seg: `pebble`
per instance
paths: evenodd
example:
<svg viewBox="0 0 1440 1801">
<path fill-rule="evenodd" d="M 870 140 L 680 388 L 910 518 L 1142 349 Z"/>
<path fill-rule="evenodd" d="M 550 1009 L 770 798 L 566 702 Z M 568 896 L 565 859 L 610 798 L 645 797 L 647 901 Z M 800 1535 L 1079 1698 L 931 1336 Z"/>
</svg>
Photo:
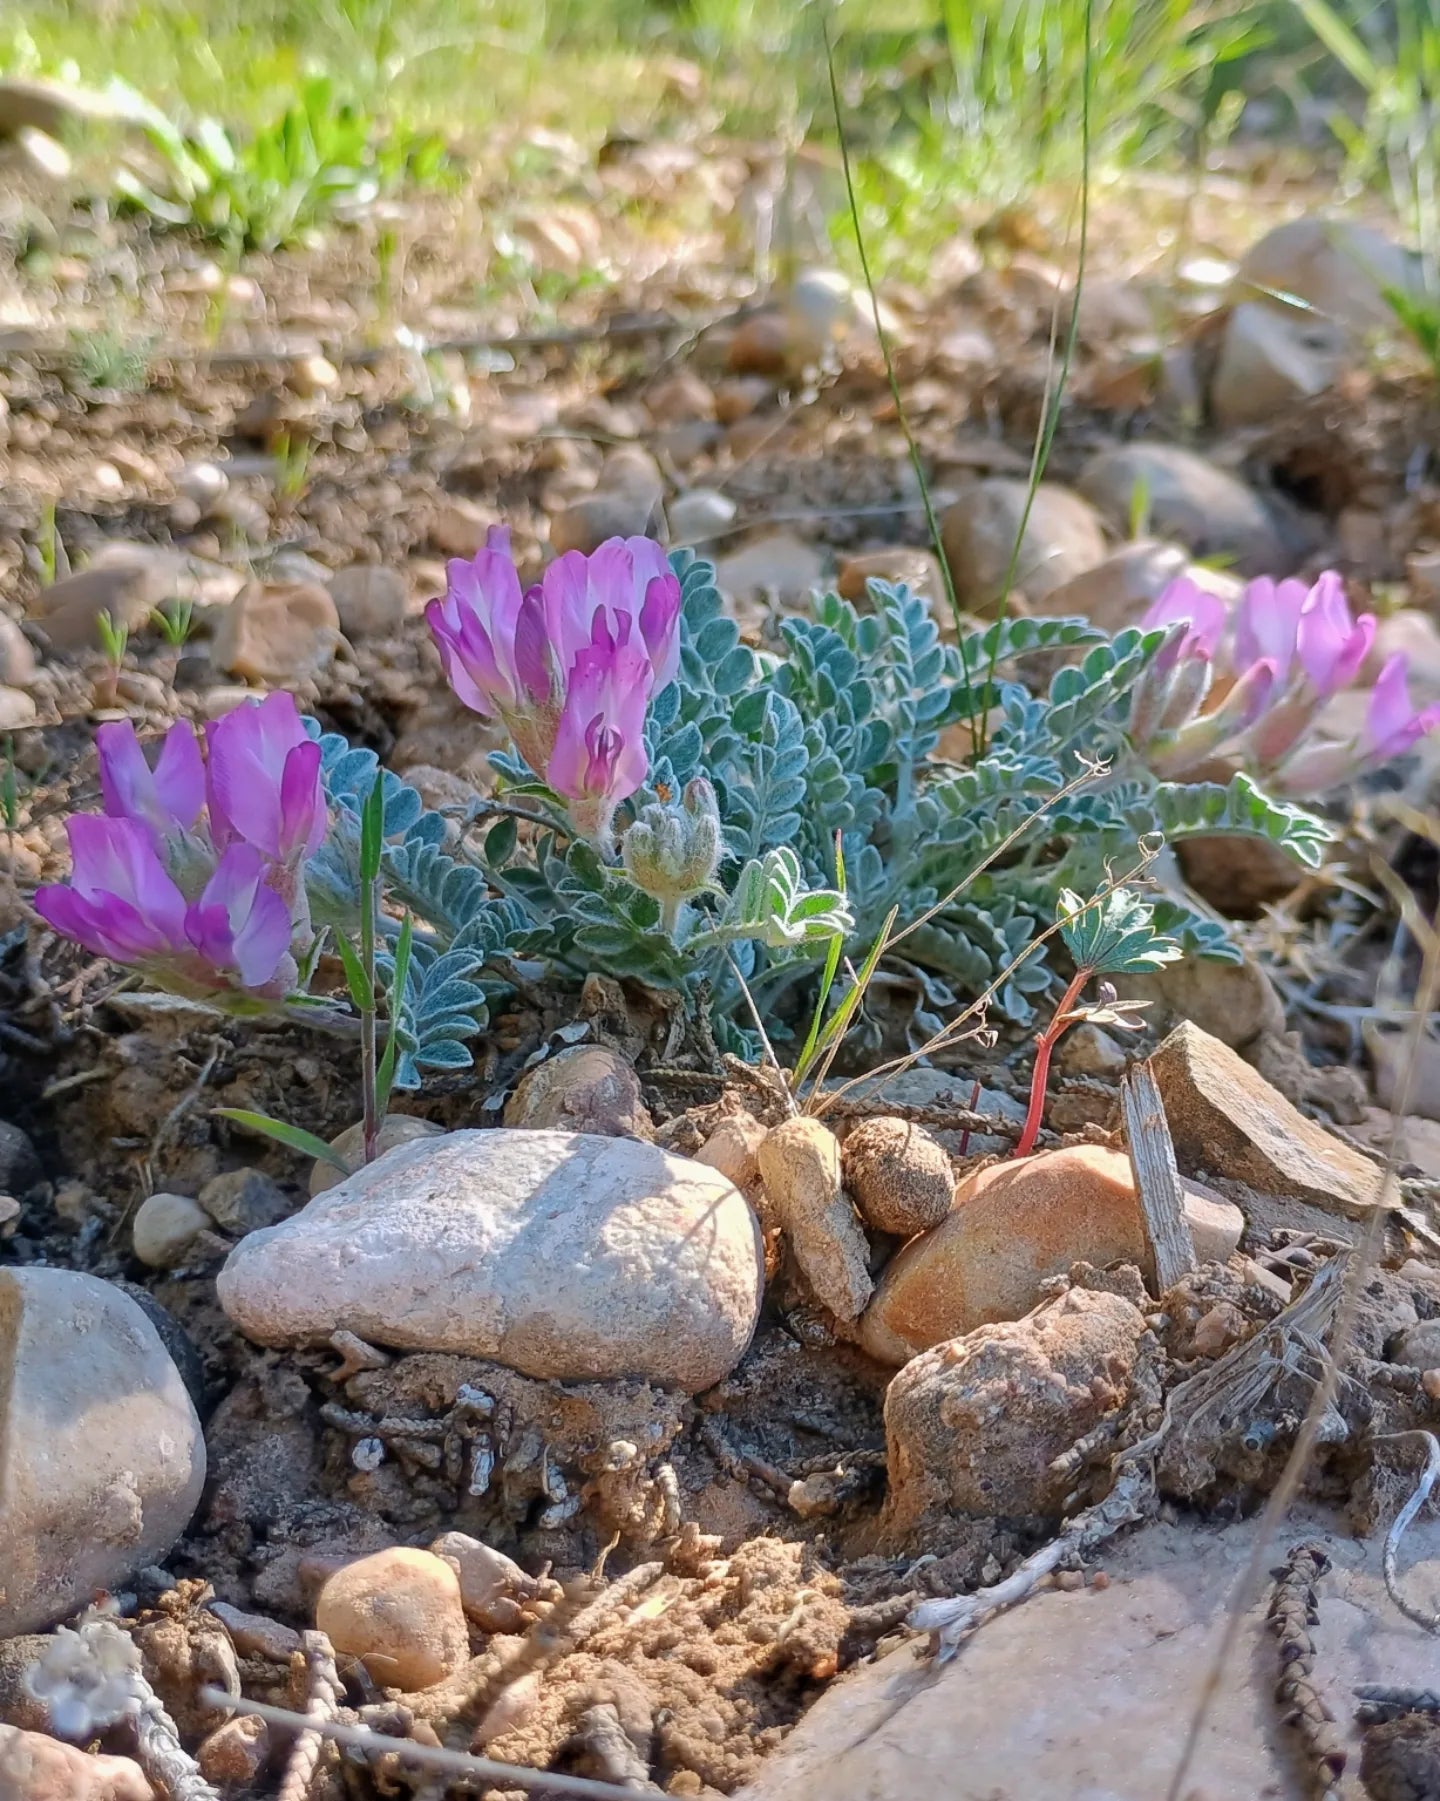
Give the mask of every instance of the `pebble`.
<svg viewBox="0 0 1440 1801">
<path fill-rule="evenodd" d="M 645 406 L 656 426 L 668 426 L 695 421 L 713 421 L 716 415 L 714 392 L 704 380 L 691 370 L 682 368 L 667 378 L 654 384 L 645 394 Z"/>
<path fill-rule="evenodd" d="M 942 544 L 961 605 L 977 609 L 991 608 L 1001 599 L 1026 501 L 1028 483 L 1013 477 L 988 477 L 969 486 L 940 516 Z M 1104 560 L 1106 545 L 1101 520 L 1087 500 L 1067 487 L 1042 481 L 1037 487 L 1015 568 L 1014 585 L 1033 607 L 1044 607 L 1048 595 Z"/>
<path fill-rule="evenodd" d="M 1389 1361 L 1395 1364 L 1422 1370 L 1440 1369 L 1440 1319 L 1424 1319 L 1405 1329 L 1388 1351 Z"/>
<path fill-rule="evenodd" d="M 56 651 L 66 655 L 99 646 L 97 622 L 102 611 L 133 632 L 145 624 L 151 612 L 172 594 L 180 571 L 175 557 L 150 545 L 115 542 L 99 551 L 84 570 L 63 578 L 39 593 L 31 615 Z"/>
<path fill-rule="evenodd" d="M 408 594 L 406 582 L 400 573 L 384 565 L 357 563 L 339 571 L 330 579 L 328 587 L 338 615 L 340 628 L 351 642 L 390 635 L 399 630 L 406 617 Z"/>
<path fill-rule="evenodd" d="M 0 1269 L 0 1365 L 8 1374 L 6 1405 L 0 1417 L 0 1543 L 7 1547 L 6 1581 L 0 1595 L 0 1637 L 44 1627 L 86 1603 L 97 1589 L 119 1589 L 136 1568 L 161 1562 L 192 1519 L 205 1479 L 205 1448 L 200 1423 L 185 1386 L 152 1321 L 136 1301 L 115 1286 L 85 1274 L 39 1267 Z"/>
<path fill-rule="evenodd" d="M 150 1268 L 171 1269 L 181 1266 L 199 1249 L 195 1240 L 210 1227 L 210 1215 L 194 1200 L 185 1196 L 163 1192 L 149 1196 L 137 1210 L 132 1223 L 132 1245 L 136 1256 Z"/>
<path fill-rule="evenodd" d="M 850 1323 L 860 1316 L 871 1297 L 872 1283 L 868 1272 L 869 1246 L 855 1211 L 841 1184 L 841 1149 L 831 1130 L 814 1117 L 801 1115 L 772 1128 L 758 1147 L 757 1160 L 768 1199 L 786 1235 L 798 1264 L 818 1300 L 841 1320 Z"/>
<path fill-rule="evenodd" d="M 510 1558 L 463 1532 L 451 1531 L 439 1536 L 430 1547 L 431 1552 L 455 1566 L 464 1613 L 487 1633 L 507 1633 L 521 1630 L 525 1619 L 519 1602 L 534 1594 L 539 1585 Z"/>
<path fill-rule="evenodd" d="M 1150 974 L 1116 977 L 1113 982 L 1121 998 L 1148 1002 L 1146 1024 L 1164 1029 L 1178 1020 L 1189 1020 L 1228 1046 L 1241 1051 L 1264 1034 L 1284 1032 L 1284 1008 L 1264 968 L 1248 955 L 1236 965 L 1189 956 Z"/>
<path fill-rule="evenodd" d="M 0 614 L 0 681 L 12 688 L 26 689 L 35 679 L 37 664 L 34 650 L 18 624 L 6 614 Z"/>
<path fill-rule="evenodd" d="M 860 1121 L 848 1134 L 843 1145 L 842 1166 L 845 1185 L 863 1217 L 877 1230 L 907 1238 L 938 1225 L 949 1213 L 956 1188 L 948 1154 L 923 1127 L 898 1119 L 879 1116 Z"/>
<path fill-rule="evenodd" d="M 217 1279 L 220 1302 L 234 1323 L 253 1340 L 275 1346 L 323 1343 L 341 1328 L 379 1345 L 487 1357 L 533 1377 L 593 1381 L 627 1376 L 696 1393 L 724 1377 L 738 1362 L 755 1328 L 761 1289 L 761 1249 L 756 1219 L 741 1195 L 716 1171 L 635 1140 L 501 1129 L 459 1132 L 398 1147 L 275 1228 L 251 1234 L 234 1249 Z"/>
<path fill-rule="evenodd" d="M 695 1156 L 695 1160 L 717 1170 L 749 1198 L 760 1182 L 759 1150 L 768 1130 L 747 1111 L 741 1110 L 722 1119 Z"/>
<path fill-rule="evenodd" d="M 1057 1060 L 1063 1074 L 1106 1079 L 1122 1075 L 1128 1066 L 1128 1058 L 1123 1046 L 1101 1028 L 1088 1021 L 1083 1021 L 1069 1028 L 1061 1040 Z"/>
<path fill-rule="evenodd" d="M 41 1180 L 43 1173 L 39 1158 L 29 1137 L 21 1128 L 8 1121 L 0 1120 L 0 1192 L 21 1196 Z"/>
<path fill-rule="evenodd" d="M 176 492 L 199 508 L 199 517 L 204 517 L 226 492 L 230 481 L 227 473 L 216 462 L 198 461 L 187 464 L 176 481 Z"/>
<path fill-rule="evenodd" d="M 1265 908 L 1294 891 L 1311 873 L 1280 847 L 1260 837 L 1246 834 L 1208 833 L 1201 837 L 1187 838 L 1174 847 L 1188 885 L 1227 919 L 1255 919 L 1262 916 Z"/>
<path fill-rule="evenodd" d="M 897 546 L 843 558 L 839 564 L 836 587 L 841 597 L 859 605 L 869 605 L 868 583 L 872 579 L 895 585 L 901 584 L 930 601 L 937 614 L 944 613 L 949 624 L 943 579 L 937 558 L 928 550 Z"/>
<path fill-rule="evenodd" d="M 612 451 L 602 466 L 596 491 L 559 510 L 551 520 L 550 541 L 557 554 L 575 549 L 588 556 L 610 537 L 658 536 L 663 522 L 664 481 L 657 465 L 649 453 L 631 445 Z"/>
<path fill-rule="evenodd" d="M 294 1629 L 263 1615 L 253 1614 L 219 1601 L 211 1601 L 210 1610 L 225 1627 L 237 1652 L 243 1656 L 262 1656 L 278 1663 L 287 1663 L 290 1657 L 303 1646 L 300 1634 Z"/>
<path fill-rule="evenodd" d="M 1329 1212 L 1364 1218 L 1380 1198 L 1380 1169 L 1302 1114 L 1234 1051 L 1187 1020 L 1174 1030 L 1150 1059 L 1182 1172 L 1220 1175 L 1247 1183 L 1264 1193 L 1301 1199 Z"/>
<path fill-rule="evenodd" d="M 746 1789 L 746 1801 L 867 1801 L 920 1794 L 952 1801 L 1154 1801 L 1167 1794 L 1175 1774 L 1178 1740 L 1224 1627 L 1227 1610 L 1252 1560 L 1270 1570 L 1299 1538 L 1328 1538 L 1336 1566 L 1320 1587 L 1315 1674 L 1332 1705 L 1363 1683 L 1434 1687 L 1432 1640 L 1417 1677 L 1421 1639 L 1388 1598 L 1381 1571 L 1384 1532 L 1361 1539 L 1330 1513 L 1300 1509 L 1278 1542 L 1258 1542 L 1270 1529 L 1257 1515 L 1229 1524 L 1204 1523 L 1192 1512 L 1122 1531 L 1103 1548 L 1104 1567 L 1080 1593 L 1042 1591 L 990 1618 L 949 1663 L 928 1658 L 923 1643 L 858 1665 L 828 1687 Z M 1266 1682 L 1276 1679 L 1276 1642 L 1258 1606 L 1246 1615 L 1234 1655 L 1225 1659 L 1185 1801 L 1294 1801 L 1315 1791 L 1297 1766 L 1294 1735 L 1277 1724 Z M 1400 1557 L 1424 1596 L 1440 1551 L 1440 1522 L 1422 1512 Z M 1352 1772 L 1360 1762 L 1360 1735 L 1345 1704 L 1335 1730 Z M 1370 1791 L 1397 1801 L 1440 1792 L 1433 1784 Z"/>
<path fill-rule="evenodd" d="M 883 1539 L 897 1546 L 912 1543 L 926 1519 L 952 1512 L 979 1518 L 1025 1518 L 1059 1513 L 1073 1482 L 1050 1466 L 1105 1414 L 1122 1405 L 1127 1395 L 1145 1318 L 1133 1304 L 1117 1294 L 1073 1289 L 1024 1319 L 985 1326 L 937 1345 L 911 1360 L 890 1383 L 884 1407 L 889 1491 L 880 1529 Z"/>
<path fill-rule="evenodd" d="M 1277 570 L 1285 560 L 1285 549 L 1271 516 L 1259 496 L 1234 474 L 1179 446 L 1141 441 L 1102 451 L 1085 463 L 1077 482 L 1078 490 L 1121 532 L 1127 529 L 1137 496 L 1142 496 L 1149 525 L 1158 536 L 1179 542 L 1196 558 L 1227 557 L 1241 575 L 1254 576 Z"/>
<path fill-rule="evenodd" d="M 739 603 L 773 595 L 784 605 L 797 605 L 825 585 L 825 563 L 818 549 L 785 530 L 769 532 L 717 561 L 715 578 L 721 591 Z"/>
<path fill-rule="evenodd" d="M 350 1563 L 327 1580 L 316 1603 L 316 1626 L 328 1636 L 337 1654 L 360 1659 L 374 1682 L 409 1693 L 434 1686 L 463 1666 L 470 1654 L 458 1574 L 449 1562 L 427 1551 L 395 1546 Z"/>
<path fill-rule="evenodd" d="M 771 400 L 775 393 L 774 383 L 764 375 L 744 374 L 719 382 L 714 392 L 716 418 L 723 425 L 732 425 L 750 417 Z"/>
<path fill-rule="evenodd" d="M 1342 326 L 1318 314 L 1282 313 L 1268 305 L 1251 301 L 1232 306 L 1225 320 L 1208 391 L 1209 414 L 1213 424 L 1225 431 L 1275 420 L 1298 403 L 1332 387 L 1349 361 L 1349 338 Z"/>
<path fill-rule="evenodd" d="M 667 506 L 667 516 L 672 542 L 685 545 L 699 545 L 707 542 L 733 522 L 738 510 L 735 502 L 718 490 L 700 487 L 678 495 Z"/>
<path fill-rule="evenodd" d="M 1414 289 L 1421 278 L 1420 258 L 1394 244 L 1382 231 L 1348 221 L 1311 215 L 1281 223 L 1256 241 L 1243 256 L 1231 286 L 1232 298 L 1287 317 L 1320 318 L 1359 333 L 1395 328 L 1395 313 L 1384 295 L 1384 288 Z M 1305 310 L 1287 305 L 1283 295 L 1293 295 Z"/>
<path fill-rule="evenodd" d="M 240 1715 L 223 1723 L 202 1740 L 196 1749 L 196 1761 L 204 1780 L 221 1786 L 236 1789 L 254 1784 L 272 1755 L 273 1747 L 268 1724 L 254 1716 Z"/>
<path fill-rule="evenodd" d="M 337 386 L 340 380 L 339 372 L 329 360 L 318 352 L 297 359 L 291 364 L 286 377 L 286 385 L 295 393 L 304 398 L 314 398 Z"/>
<path fill-rule="evenodd" d="M 125 1756 L 91 1754 L 38 1732 L 0 1724 L 0 1794 L 8 1801 L 155 1801 L 155 1791 L 136 1762 Z"/>
<path fill-rule="evenodd" d="M 1128 626 L 1137 625 L 1147 608 L 1173 579 L 1193 572 L 1187 553 L 1178 546 L 1147 539 L 1128 544 L 1044 597 L 1042 611 L 1048 616 L 1081 616 L 1111 635 Z M 1215 579 L 1207 574 L 1207 585 Z"/>
<path fill-rule="evenodd" d="M 887 1266 L 861 1325 L 861 1343 L 879 1361 L 900 1365 L 917 1352 L 985 1324 L 1020 1318 L 1040 1301 L 1043 1282 L 1082 1261 L 1102 1266 L 1121 1261 L 1136 1265 L 1153 1288 L 1155 1273 L 1127 1156 L 1100 1146 L 1080 1145 L 991 1165 L 961 1181 L 950 1213 L 938 1227 L 907 1244 Z M 1192 1187 L 1186 1193 L 1186 1216 L 1200 1261 L 1225 1261 L 1237 1245 L 1245 1224 L 1239 1208 Z"/>
<path fill-rule="evenodd" d="M 255 1169 L 239 1169 L 213 1177 L 201 1187 L 198 1197 L 199 1205 L 218 1226 L 240 1234 L 276 1224 L 290 1214 L 291 1204 L 276 1182 L 262 1171 Z"/>
<path fill-rule="evenodd" d="M 381 1156 L 401 1145 L 445 1136 L 445 1128 L 425 1119 L 409 1115 L 387 1114 L 377 1133 L 377 1156 Z M 331 1147 L 353 1170 L 362 1167 L 364 1147 L 363 1122 L 357 1122 L 330 1141 Z M 317 1160 L 312 1167 L 307 1190 L 312 1199 L 337 1185 L 346 1178 L 331 1165 Z"/>
<path fill-rule="evenodd" d="M 431 520 L 428 533 L 429 541 L 447 558 L 472 559 L 486 541 L 489 529 L 496 522 L 493 513 L 474 502 L 464 498 L 449 497 L 436 511 Z"/>
<path fill-rule="evenodd" d="M 536 1130 L 545 1129 L 650 1140 L 653 1136 L 653 1122 L 642 1097 L 639 1081 L 631 1062 L 606 1046 L 583 1044 L 564 1048 L 525 1072 L 505 1106 L 504 1119 L 507 1127 Z"/>
<path fill-rule="evenodd" d="M 211 649 L 212 662 L 219 671 L 248 681 L 284 686 L 314 678 L 330 666 L 340 639 L 340 623 L 335 603 L 326 587 L 310 582 L 274 584 L 248 583 L 219 617 Z"/>
</svg>

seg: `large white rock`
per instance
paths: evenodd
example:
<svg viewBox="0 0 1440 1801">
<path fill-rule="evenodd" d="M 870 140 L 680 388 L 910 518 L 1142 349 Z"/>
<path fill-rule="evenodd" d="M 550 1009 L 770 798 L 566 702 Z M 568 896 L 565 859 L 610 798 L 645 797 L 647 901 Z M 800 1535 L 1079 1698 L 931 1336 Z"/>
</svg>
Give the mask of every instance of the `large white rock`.
<svg viewBox="0 0 1440 1801">
<path fill-rule="evenodd" d="M 202 1428 L 181 1378 L 150 1318 L 127 1293 L 93 1276 L 62 1270 L 28 1267 L 0 1270 L 0 1639 L 46 1626 L 88 1602 L 95 1590 L 119 1587 L 136 1568 L 164 1560 L 198 1505 L 206 1472 Z"/>
<path fill-rule="evenodd" d="M 322 1342 L 338 1328 L 398 1349 L 454 1352 L 491 1358 L 530 1376 L 573 1380 L 638 1377 L 696 1392 L 720 1380 L 738 1361 L 754 1331 L 764 1279 L 758 1224 L 744 1198 L 718 1171 L 641 1142 L 571 1133 L 501 1129 L 463 1132 L 402 1145 L 320 1196 L 287 1222 L 250 1234 L 230 1255 L 217 1281 L 225 1312 L 252 1340 L 277 1346 Z"/>
<path fill-rule="evenodd" d="M 965 1801 L 1156 1801 L 1168 1792 L 1230 1598 L 1254 1546 L 1256 1521 L 1224 1527 L 1157 1524 L 1115 1542 L 1100 1555 L 1110 1586 L 1041 1594 L 985 1625 L 946 1666 L 925 1662 L 921 1644 L 858 1667 L 830 1687 L 736 1801 L 870 1801 L 915 1795 Z M 1357 1683 L 1434 1686 L 1435 1641 L 1400 1616 L 1384 1591 L 1379 1538 L 1357 1543 L 1339 1522 L 1307 1512 L 1279 1535 L 1267 1554 L 1266 1569 L 1277 1567 L 1296 1540 L 1322 1538 L 1336 1566 L 1320 1583 L 1315 1678 L 1335 1712 L 1353 1771 L 1360 1758 L 1350 1694 Z M 1249 1605 L 1183 1792 L 1192 1801 L 1300 1801 L 1309 1793 L 1272 1690 L 1280 1674 L 1277 1646 L 1264 1624 L 1266 1594 Z M 1413 1526 L 1402 1553 L 1402 1580 L 1419 1606 L 1436 1606 L 1440 1523 L 1422 1519 Z"/>
</svg>

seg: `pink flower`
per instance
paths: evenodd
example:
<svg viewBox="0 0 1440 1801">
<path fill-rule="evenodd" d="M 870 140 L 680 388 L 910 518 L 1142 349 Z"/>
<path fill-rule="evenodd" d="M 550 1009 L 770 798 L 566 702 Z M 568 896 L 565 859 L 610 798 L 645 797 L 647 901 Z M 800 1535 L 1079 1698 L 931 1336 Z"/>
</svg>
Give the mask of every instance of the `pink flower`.
<svg viewBox="0 0 1440 1801">
<path fill-rule="evenodd" d="M 234 845 L 224 854 L 198 900 L 190 906 L 162 864 L 149 827 L 135 819 L 81 815 L 71 819 L 68 827 L 73 865 L 71 884 L 41 887 L 34 898 L 37 911 L 56 930 L 96 954 L 140 968 L 159 985 L 178 992 L 216 995 L 232 989 L 280 993 L 295 971 L 289 957 L 291 919 L 284 901 L 263 883 L 264 863 L 252 846 Z"/>
<path fill-rule="evenodd" d="M 1363 736 L 1363 753 L 1366 764 L 1375 765 L 1404 754 L 1421 738 L 1440 725 L 1440 704 L 1433 704 L 1418 711 L 1413 708 L 1408 691 L 1408 660 L 1404 652 L 1397 652 L 1388 659 L 1375 683 L 1368 709 Z"/>
<path fill-rule="evenodd" d="M 1235 613 L 1235 666 L 1239 671 L 1264 658 L 1273 664 L 1279 686 L 1287 682 L 1295 655 L 1301 614 L 1313 592 L 1301 581 L 1294 579 L 1278 582 L 1266 576 L 1248 583 Z"/>
<path fill-rule="evenodd" d="M 617 792 L 622 770 L 640 767 L 625 796 L 645 779 L 642 734 L 645 707 L 653 694 L 673 680 L 679 665 L 680 586 L 661 547 L 647 538 L 609 539 L 589 556 L 569 551 L 551 563 L 540 582 L 522 593 L 505 532 L 496 527 L 475 560 L 449 563 L 447 595 L 430 603 L 425 613 L 452 687 L 466 707 L 504 722 L 526 762 L 563 795 L 579 785 L 585 723 L 598 719 L 594 746 L 585 753 L 587 805 L 602 792 Z M 606 719 L 617 700 L 609 686 L 619 666 L 632 689 L 623 698 L 627 722 L 638 711 L 641 727 L 623 732 L 623 745 L 612 744 Z"/>
<path fill-rule="evenodd" d="M 678 667 L 680 587 L 661 546 L 643 537 L 608 539 L 589 558 L 577 551 L 565 553 L 547 568 L 541 582 L 546 632 L 558 667 L 564 671 L 591 644 L 597 620 L 602 619 L 613 635 L 621 636 L 627 621 L 634 621 L 648 661 L 650 692 L 658 691 L 674 679 Z"/>
<path fill-rule="evenodd" d="M 1353 623 L 1340 576 L 1325 571 L 1310 590 L 1299 617 L 1296 638 L 1296 652 L 1306 678 L 1317 696 L 1325 699 L 1353 681 L 1370 650 L 1377 626 L 1373 615 L 1363 615 Z"/>
<path fill-rule="evenodd" d="M 306 735 L 292 694 L 277 691 L 256 704 L 247 702 L 208 728 L 208 784 L 211 836 L 217 850 L 239 838 L 275 863 L 290 865 L 317 851 L 325 836 L 328 819 L 320 768 L 321 746 Z"/>
<path fill-rule="evenodd" d="M 111 817 L 140 821 L 161 837 L 192 830 L 205 804 L 205 768 L 194 732 L 189 723 L 177 722 L 168 730 L 153 772 L 147 762 L 131 721 L 103 723 L 95 736 L 105 814 Z"/>
<path fill-rule="evenodd" d="M 1167 646 L 1162 655 L 1170 666 L 1187 656 L 1214 659 L 1226 626 L 1227 614 L 1224 602 L 1189 578 L 1181 576 L 1169 582 L 1143 617 L 1141 628 L 1146 631 L 1183 622 L 1190 629 L 1177 637 L 1173 651 Z"/>
<path fill-rule="evenodd" d="M 547 772 L 549 784 L 571 803 L 571 816 L 587 837 L 608 851 L 612 821 L 618 803 L 630 796 L 644 781 L 648 765 L 643 736 L 648 694 L 646 676 L 651 666 L 644 652 L 623 638 L 612 637 L 603 619 L 597 616 L 590 645 L 576 654 Z"/>
<path fill-rule="evenodd" d="M 548 683 L 533 656 L 543 637 L 543 616 L 538 600 L 526 610 L 518 573 L 509 549 L 509 529 L 497 526 L 488 531 L 486 544 L 471 561 L 456 558 L 447 564 L 447 594 L 427 604 L 426 618 L 438 648 L 448 681 L 463 704 L 483 716 L 506 718 L 526 705 L 542 703 L 548 696 Z M 520 659 L 525 661 L 530 680 L 522 679 L 517 660 L 517 639 Z M 528 611 L 523 633 L 520 622 L 522 610 Z"/>
</svg>

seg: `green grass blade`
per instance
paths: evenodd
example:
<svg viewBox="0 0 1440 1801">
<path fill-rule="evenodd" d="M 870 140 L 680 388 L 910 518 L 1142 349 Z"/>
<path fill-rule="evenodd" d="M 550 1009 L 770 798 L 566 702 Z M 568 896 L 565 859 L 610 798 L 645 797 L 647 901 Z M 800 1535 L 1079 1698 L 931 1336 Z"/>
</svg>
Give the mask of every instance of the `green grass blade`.
<svg viewBox="0 0 1440 1801">
<path fill-rule="evenodd" d="M 357 1010 L 363 1014 L 375 1008 L 375 994 L 374 987 L 356 950 L 342 934 L 336 933 L 336 947 L 344 968 L 351 998 Z"/>
<path fill-rule="evenodd" d="M 213 1114 L 275 1141 L 300 1154 L 322 1162 L 348 1176 L 353 1173 L 350 1167 L 331 1145 L 314 1134 L 257 1111 L 234 1108 L 212 1109 Z"/>
<path fill-rule="evenodd" d="M 377 1103 L 382 1121 L 390 1098 L 398 1055 L 398 1033 L 400 1016 L 407 982 L 413 937 L 413 916 L 407 913 L 403 920 L 396 947 L 393 978 L 390 985 L 388 1009 L 389 1013 L 386 1042 L 377 1077 Z"/>
</svg>

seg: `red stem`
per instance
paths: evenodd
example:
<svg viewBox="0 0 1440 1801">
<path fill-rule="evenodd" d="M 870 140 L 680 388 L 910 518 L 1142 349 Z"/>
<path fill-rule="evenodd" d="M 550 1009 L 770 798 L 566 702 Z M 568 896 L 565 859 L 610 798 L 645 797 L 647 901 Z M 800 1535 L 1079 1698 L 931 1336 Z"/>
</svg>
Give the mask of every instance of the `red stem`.
<svg viewBox="0 0 1440 1801">
<path fill-rule="evenodd" d="M 1043 1111 L 1050 1061 L 1055 1044 L 1071 1022 L 1066 1016 L 1086 984 L 1092 972 L 1083 966 L 1075 974 L 1060 1000 L 1049 1024 L 1037 1041 L 1027 1113 L 1022 1133 L 1013 1155 L 1017 1158 L 1027 1156 L 1033 1149 L 1039 1132 Z"/>
</svg>

